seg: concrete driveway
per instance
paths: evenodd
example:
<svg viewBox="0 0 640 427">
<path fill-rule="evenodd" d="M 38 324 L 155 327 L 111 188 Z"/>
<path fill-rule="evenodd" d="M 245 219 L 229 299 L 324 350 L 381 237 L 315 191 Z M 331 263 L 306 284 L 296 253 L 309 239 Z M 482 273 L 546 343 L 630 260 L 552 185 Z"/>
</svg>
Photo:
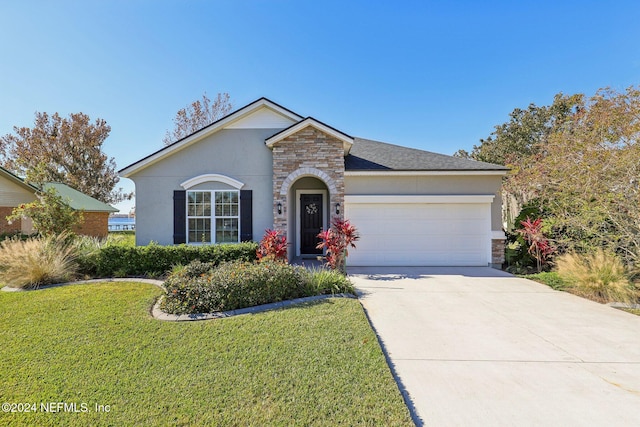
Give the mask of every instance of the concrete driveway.
<svg viewBox="0 0 640 427">
<path fill-rule="evenodd" d="M 350 268 L 349 272 L 370 320 L 378 335 L 417 425 L 447 426 L 640 426 L 640 317 L 627 313 L 488 268 L 404 268 Z"/>
</svg>

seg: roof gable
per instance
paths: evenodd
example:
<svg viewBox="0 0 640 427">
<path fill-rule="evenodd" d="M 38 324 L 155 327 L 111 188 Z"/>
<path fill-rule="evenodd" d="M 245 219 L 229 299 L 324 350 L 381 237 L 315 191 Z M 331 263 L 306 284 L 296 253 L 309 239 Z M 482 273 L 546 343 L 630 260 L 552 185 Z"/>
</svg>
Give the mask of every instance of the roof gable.
<svg viewBox="0 0 640 427">
<path fill-rule="evenodd" d="M 494 171 L 500 173 L 506 173 L 509 169 L 505 166 L 477 161 L 406 147 L 360 138 L 354 138 L 354 143 L 349 155 L 345 159 L 345 168 L 346 172 L 365 171 L 391 172 L 396 171 L 448 171 L 469 172 Z"/>
<path fill-rule="evenodd" d="M 16 175 L 4 168 L 0 166 L 0 177 L 3 177 L 14 184 L 34 194 L 37 188 L 27 183 L 22 179 Z"/>
<path fill-rule="evenodd" d="M 271 148 L 276 143 L 310 126 L 343 142 L 345 156 L 348 154 L 353 144 L 353 137 L 346 134 L 311 117 L 308 117 L 303 120 L 298 122 L 268 138 L 265 141 L 267 146 Z"/>
<path fill-rule="evenodd" d="M 289 115 L 284 115 L 277 111 L 264 105 L 263 107 L 248 114 L 225 126 L 224 129 L 280 129 L 288 127 L 297 122 Z"/>
<path fill-rule="evenodd" d="M 194 133 L 179 140 L 124 168 L 119 171 L 121 176 L 128 177 L 137 172 L 209 136 L 222 129 L 239 129 L 260 126 L 268 126 L 265 128 L 275 128 L 276 123 L 282 123 L 280 127 L 285 127 L 301 120 L 301 116 L 263 97 L 235 111 Z"/>
</svg>

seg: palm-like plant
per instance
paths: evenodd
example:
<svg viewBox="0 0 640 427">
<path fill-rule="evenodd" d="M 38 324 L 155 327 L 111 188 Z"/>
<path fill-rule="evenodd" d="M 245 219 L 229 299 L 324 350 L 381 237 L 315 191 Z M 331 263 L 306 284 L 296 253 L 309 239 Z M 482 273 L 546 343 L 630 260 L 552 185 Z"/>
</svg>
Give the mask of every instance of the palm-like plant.
<svg viewBox="0 0 640 427">
<path fill-rule="evenodd" d="M 540 272 L 544 263 L 546 263 L 550 255 L 555 251 L 548 238 L 544 235 L 542 218 L 538 218 L 533 220 L 529 216 L 525 220 L 521 221 L 522 229 L 515 230 L 521 234 L 529 246 L 528 249 L 528 253 L 537 261 L 537 271 Z"/>
<path fill-rule="evenodd" d="M 340 218 L 334 218 L 331 228 L 320 232 L 317 237 L 322 240 L 317 246 L 318 249 L 326 249 L 326 261 L 330 268 L 336 270 L 346 273 L 346 259 L 348 255 L 348 247 L 355 248 L 355 243 L 360 237 L 355 227 L 348 220 L 344 220 Z"/>
</svg>

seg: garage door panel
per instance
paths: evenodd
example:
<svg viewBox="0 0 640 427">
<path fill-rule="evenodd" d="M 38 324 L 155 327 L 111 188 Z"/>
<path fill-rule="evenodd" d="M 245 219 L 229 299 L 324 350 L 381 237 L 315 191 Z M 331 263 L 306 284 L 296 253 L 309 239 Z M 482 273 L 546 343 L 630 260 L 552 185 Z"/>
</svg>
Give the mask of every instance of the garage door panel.
<svg viewBox="0 0 640 427">
<path fill-rule="evenodd" d="M 490 221 L 490 204 L 440 204 L 418 203 L 399 204 L 367 203 L 346 203 L 345 215 L 358 229 L 361 236 L 356 248 L 349 251 L 348 265 L 372 266 L 395 265 L 399 266 L 414 265 L 436 266 L 441 265 L 464 266 L 486 266 L 488 261 Z"/>
</svg>

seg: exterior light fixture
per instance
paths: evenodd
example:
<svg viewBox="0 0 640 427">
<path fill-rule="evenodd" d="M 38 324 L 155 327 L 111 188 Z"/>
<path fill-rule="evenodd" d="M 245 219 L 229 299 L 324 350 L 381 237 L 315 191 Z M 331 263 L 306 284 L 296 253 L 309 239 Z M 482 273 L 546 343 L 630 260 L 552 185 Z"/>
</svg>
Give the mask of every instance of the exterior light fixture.
<svg viewBox="0 0 640 427">
<path fill-rule="evenodd" d="M 340 203 L 336 203 L 335 211 L 336 215 L 339 215 L 340 213 Z"/>
<path fill-rule="evenodd" d="M 277 211 L 279 215 L 282 214 L 282 204 L 283 203 L 279 202 L 277 204 Z"/>
</svg>

